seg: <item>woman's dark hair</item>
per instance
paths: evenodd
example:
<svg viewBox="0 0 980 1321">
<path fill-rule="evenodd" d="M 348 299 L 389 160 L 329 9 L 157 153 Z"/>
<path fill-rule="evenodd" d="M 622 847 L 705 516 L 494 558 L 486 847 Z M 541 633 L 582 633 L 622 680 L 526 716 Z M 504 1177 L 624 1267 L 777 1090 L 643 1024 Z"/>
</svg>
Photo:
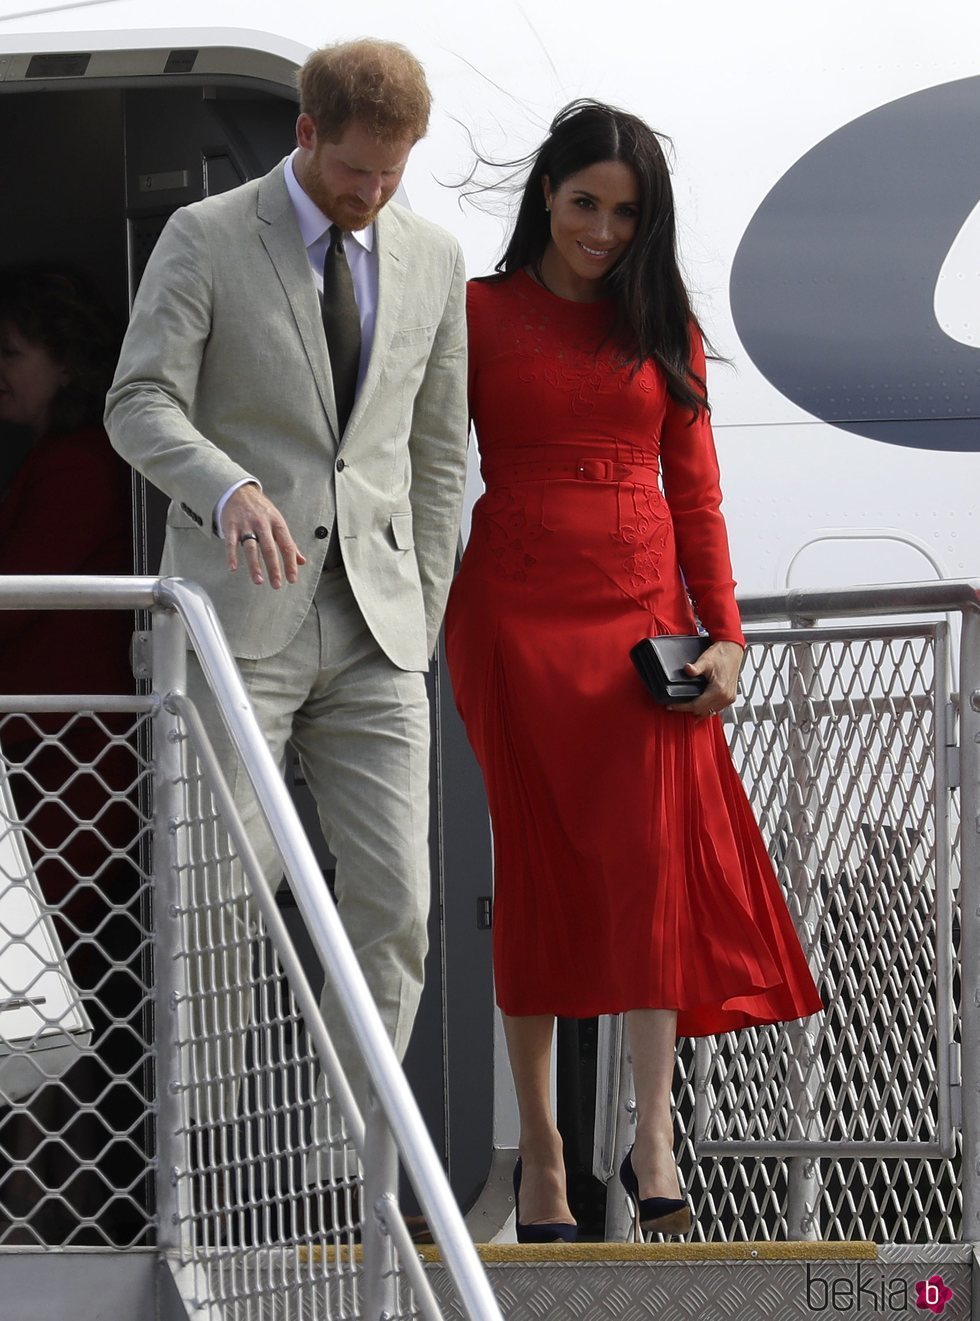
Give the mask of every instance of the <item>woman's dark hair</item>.
<svg viewBox="0 0 980 1321">
<path fill-rule="evenodd" d="M 671 397 L 691 409 L 693 416 L 707 408 L 706 383 L 690 367 L 691 329 L 698 326 L 677 264 L 674 204 L 669 169 L 659 135 L 636 116 L 600 102 L 579 99 L 564 107 L 553 119 L 547 137 L 531 162 L 513 233 L 496 271 L 507 274 L 526 267 L 537 269 L 550 238 L 550 219 L 544 204 L 543 179 L 547 176 L 555 192 L 567 178 L 599 162 L 620 161 L 633 171 L 639 184 L 640 210 L 636 235 L 606 282 L 617 303 L 616 338 L 625 345 L 626 359 L 636 368 L 651 359 L 663 370 Z"/>
<path fill-rule="evenodd" d="M 69 432 L 100 423 L 121 343 L 121 328 L 95 288 L 83 274 L 69 267 L 37 262 L 0 267 L 0 324 L 9 324 L 27 340 L 44 348 L 53 360 L 67 371 L 69 380 L 55 395 L 48 414 L 48 431 L 53 434 Z"/>
</svg>

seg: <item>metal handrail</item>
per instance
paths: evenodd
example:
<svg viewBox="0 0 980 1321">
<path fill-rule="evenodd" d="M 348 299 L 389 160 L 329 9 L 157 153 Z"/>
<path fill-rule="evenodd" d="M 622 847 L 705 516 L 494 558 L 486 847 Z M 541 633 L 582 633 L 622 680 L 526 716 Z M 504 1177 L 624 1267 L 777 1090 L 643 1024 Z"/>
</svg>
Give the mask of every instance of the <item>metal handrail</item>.
<svg viewBox="0 0 980 1321">
<path fill-rule="evenodd" d="M 320 959 L 329 974 L 344 990 L 343 1003 L 353 1033 L 361 1043 L 367 1069 L 397 1144 L 470 1317 L 495 1319 L 500 1315 L 421 1119 L 322 881 L 317 864 L 294 815 L 291 801 L 255 720 L 211 606 L 202 592 L 180 580 L 26 576 L 0 578 L 0 609 L 160 609 L 178 616 L 218 697 L 233 740 L 268 811 L 271 830 L 282 852 L 294 893 Z M 955 612 L 961 616 L 960 698 L 961 887 L 962 1137 L 963 1239 L 980 1240 L 980 904 L 980 579 L 954 580 L 740 594 L 739 605 L 747 625 L 787 622 L 798 625 L 817 620 Z"/>
<path fill-rule="evenodd" d="M 742 619 L 747 624 L 788 621 L 799 626 L 820 620 L 887 615 L 892 616 L 955 613 L 962 619 L 959 653 L 959 776 L 961 829 L 960 856 L 960 1023 L 962 1062 L 962 1149 L 961 1172 L 963 1207 L 961 1238 L 968 1243 L 980 1240 L 980 578 L 868 585 L 822 589 L 794 589 L 779 593 L 744 593 L 737 597 Z"/>
<path fill-rule="evenodd" d="M 386 1116 L 407 1173 L 471 1317 L 499 1318 L 499 1310 L 419 1111 L 323 879 L 311 845 L 296 816 L 287 788 L 257 721 L 211 602 L 202 589 L 181 579 L 159 579 L 154 590 L 157 605 L 175 610 L 182 620 L 239 755 L 265 813 L 298 906 L 325 972 L 340 992 L 340 1006 L 361 1051 L 374 1091 Z"/>
<path fill-rule="evenodd" d="M 737 600 L 743 622 L 756 623 L 780 620 L 809 621 L 830 617 L 843 618 L 862 616 L 911 614 L 937 611 L 944 612 L 980 611 L 980 579 L 953 580 L 878 584 L 842 587 L 794 589 L 776 593 L 755 592 L 739 593 Z"/>
<path fill-rule="evenodd" d="M 962 1240 L 980 1242 L 980 577 L 967 579 L 739 593 L 738 604 L 748 638 L 793 643 L 799 628 L 821 624 L 821 634 L 833 634 L 836 621 L 861 620 L 887 616 L 899 622 L 888 636 L 914 633 L 916 617 L 952 614 L 960 618 L 959 694 L 949 694 L 959 718 L 958 778 L 962 827 L 960 854 L 960 909 L 962 916 L 960 943 L 962 1079 L 962 1150 L 959 1165 L 963 1201 Z M 752 1154 L 784 1156 L 799 1163 L 802 1172 L 813 1156 L 813 1142 L 769 1142 L 752 1140 Z M 882 636 L 882 626 L 871 623 L 847 627 L 842 624 L 840 635 Z M 889 1156 L 912 1158 L 922 1153 L 922 1144 L 889 1145 Z M 619 1091 L 619 1112 L 629 1108 L 627 1074 Z M 847 1153 L 859 1158 L 868 1144 L 847 1143 Z M 939 959 L 951 959 L 951 949 L 943 947 Z M 780 712 L 770 706 L 768 718 L 777 719 Z M 607 1067 L 614 1069 L 617 1061 L 610 1059 Z"/>
<path fill-rule="evenodd" d="M 959 755 L 960 816 L 963 825 L 960 841 L 960 986 L 960 1033 L 962 1037 L 962 1180 L 963 1206 L 962 1239 L 970 1243 L 980 1237 L 980 579 L 954 579 L 921 583 L 892 583 L 833 588 L 801 588 L 778 592 L 747 592 L 737 597 L 742 619 L 748 625 L 788 621 L 791 625 L 806 626 L 820 620 L 877 616 L 909 616 L 913 614 L 958 614 L 962 620 L 959 653 L 960 700 L 958 704 L 960 724 Z"/>
<path fill-rule="evenodd" d="M 152 609 L 157 603 L 156 591 L 159 579 L 147 576 L 43 575 L 0 575 L 0 609 L 59 609 Z"/>
<path fill-rule="evenodd" d="M 0 609 L 143 609 L 172 612 L 178 616 L 214 694 L 230 736 L 262 806 L 299 910 L 325 973 L 339 991 L 340 1006 L 363 1057 L 373 1089 L 467 1315 L 474 1321 L 500 1321 L 501 1314 L 422 1118 L 322 876 L 312 848 L 299 821 L 283 779 L 257 721 L 216 614 L 207 595 L 196 585 L 176 578 L 21 575 L 0 577 Z M 164 703 L 185 695 L 163 693 Z"/>
</svg>

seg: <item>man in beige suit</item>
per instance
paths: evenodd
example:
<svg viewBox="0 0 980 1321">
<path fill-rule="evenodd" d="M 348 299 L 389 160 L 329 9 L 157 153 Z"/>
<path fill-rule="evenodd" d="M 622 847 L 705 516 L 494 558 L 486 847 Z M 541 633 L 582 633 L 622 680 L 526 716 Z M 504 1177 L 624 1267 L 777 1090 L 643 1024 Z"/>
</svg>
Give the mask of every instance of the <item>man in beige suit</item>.
<svg viewBox="0 0 980 1321">
<path fill-rule="evenodd" d="M 315 51 L 301 70 L 296 151 L 265 177 L 175 213 L 145 269 L 105 417 L 114 446 L 171 499 L 162 571 L 199 582 L 211 595 L 272 750 L 279 759 L 292 739 L 316 802 L 327 843 L 336 858 L 338 908 L 399 1055 L 407 1045 L 421 990 L 428 904 L 428 714 L 423 675 L 434 649 L 454 563 L 464 476 L 466 439 L 464 277 L 458 244 L 439 229 L 390 202 L 414 143 L 426 132 L 430 100 L 421 66 L 402 46 L 364 40 Z M 208 725 L 265 866 L 278 877 L 266 832 L 258 827 L 244 773 L 212 709 Z M 358 1099 L 364 1100 L 364 1078 L 328 999 L 324 1004 Z M 189 685 L 207 717 L 207 691 L 193 658 Z"/>
</svg>

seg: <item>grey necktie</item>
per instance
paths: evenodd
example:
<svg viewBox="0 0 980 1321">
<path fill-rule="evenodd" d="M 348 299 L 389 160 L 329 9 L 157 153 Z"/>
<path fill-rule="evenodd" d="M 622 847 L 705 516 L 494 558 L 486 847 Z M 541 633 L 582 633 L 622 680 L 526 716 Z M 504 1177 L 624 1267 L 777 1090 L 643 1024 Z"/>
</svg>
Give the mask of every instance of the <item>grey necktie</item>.
<svg viewBox="0 0 980 1321">
<path fill-rule="evenodd" d="M 330 227 L 331 242 L 324 260 L 322 314 L 333 379 L 340 433 L 345 430 L 355 400 L 361 348 L 360 322 L 351 273 L 344 247 L 342 230 L 335 224 Z"/>
</svg>

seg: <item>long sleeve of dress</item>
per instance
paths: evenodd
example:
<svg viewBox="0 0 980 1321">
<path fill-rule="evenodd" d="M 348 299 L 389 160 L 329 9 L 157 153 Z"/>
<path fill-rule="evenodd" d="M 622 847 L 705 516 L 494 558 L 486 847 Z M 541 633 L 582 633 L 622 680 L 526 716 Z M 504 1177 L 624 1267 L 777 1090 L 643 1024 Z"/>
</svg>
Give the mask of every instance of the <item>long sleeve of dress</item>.
<svg viewBox="0 0 980 1321">
<path fill-rule="evenodd" d="M 665 418 L 660 451 L 664 493 L 672 516 L 679 563 L 702 624 L 714 641 L 729 640 L 745 645 L 736 602 L 726 526 L 720 508 L 722 499 L 716 453 L 709 417 L 701 412 L 692 423 L 690 409 L 669 399 Z M 695 335 L 692 344 L 692 365 L 697 375 L 705 376 L 705 358 L 700 336 Z"/>
</svg>

